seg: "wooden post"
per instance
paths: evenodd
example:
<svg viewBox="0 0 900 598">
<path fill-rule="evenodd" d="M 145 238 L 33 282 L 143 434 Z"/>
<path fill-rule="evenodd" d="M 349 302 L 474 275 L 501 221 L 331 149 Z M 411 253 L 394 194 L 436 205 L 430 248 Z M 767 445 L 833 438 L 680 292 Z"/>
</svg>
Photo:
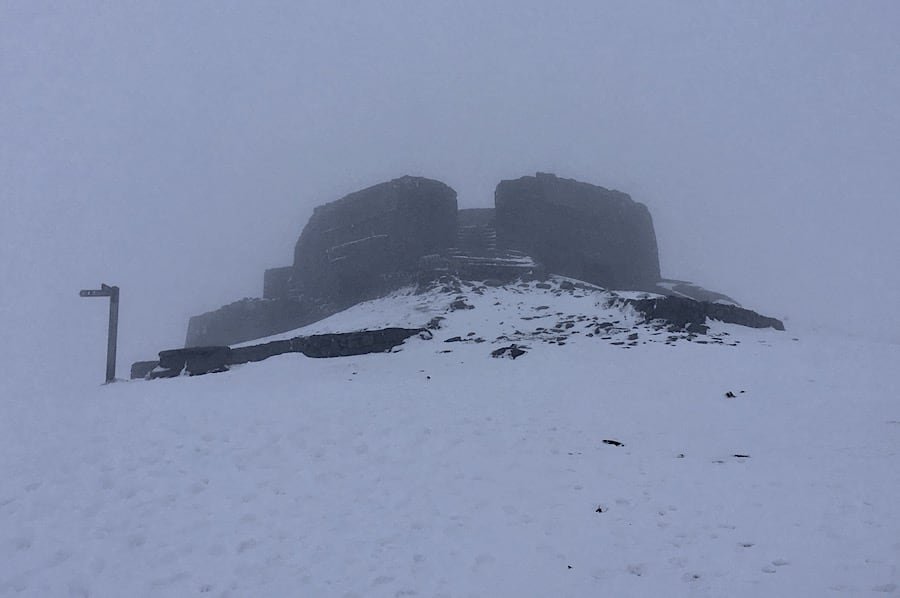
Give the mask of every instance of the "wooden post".
<svg viewBox="0 0 900 598">
<path fill-rule="evenodd" d="M 119 298 L 119 288 L 116 286 L 109 287 L 110 293 L 108 335 L 106 377 L 106 383 L 110 383 L 114 381 L 116 376 L 117 332 L 118 324 Z M 101 286 L 106 287 L 106 285 Z"/>
<path fill-rule="evenodd" d="M 110 301 L 109 306 L 109 316 L 106 373 L 106 384 L 115 381 L 116 367 L 117 337 L 119 301 L 119 287 L 101 284 L 101 289 L 83 290 L 79 293 L 81 297 L 109 297 Z"/>
</svg>

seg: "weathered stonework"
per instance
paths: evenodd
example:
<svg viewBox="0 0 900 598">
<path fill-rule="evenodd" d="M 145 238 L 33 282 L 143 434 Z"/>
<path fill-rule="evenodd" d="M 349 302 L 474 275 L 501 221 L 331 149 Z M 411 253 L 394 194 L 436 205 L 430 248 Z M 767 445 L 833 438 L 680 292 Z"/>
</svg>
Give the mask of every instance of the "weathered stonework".
<svg viewBox="0 0 900 598">
<path fill-rule="evenodd" d="M 424 178 L 406 176 L 353 193 L 341 199 L 316 208 L 296 244 L 292 277 L 295 290 L 303 296 L 347 306 L 376 296 L 414 279 L 419 259 L 423 256 L 440 252 L 453 245 L 456 235 L 456 192 L 441 182 Z"/>
<path fill-rule="evenodd" d="M 366 188 L 316 208 L 295 245 L 293 265 L 265 271 L 263 299 L 245 299 L 190 319 L 186 347 L 235 344 L 293 330 L 410 283 L 424 283 L 448 277 L 498 284 L 559 274 L 611 289 L 638 290 L 688 298 L 689 304 L 676 301 L 640 308 L 655 312 L 675 309 L 674 317 L 700 321 L 706 316 L 757 325 L 762 321 L 744 317 L 743 312 L 716 306 L 734 300 L 683 281 L 661 279 L 656 236 L 648 208 L 621 192 L 544 173 L 529 176 L 500 182 L 495 191 L 495 207 L 457 210 L 456 192 L 444 183 L 426 178 L 406 176 Z"/>
<path fill-rule="evenodd" d="M 660 278 L 657 243 L 651 217 L 647 207 L 634 201 L 625 193 L 544 173 L 539 174 L 501 182 L 495 192 L 497 242 L 500 246 L 521 250 L 543 264 L 548 272 L 568 276 L 613 289 L 650 289 Z"/>
<path fill-rule="evenodd" d="M 325 358 L 360 355 L 390 351 L 411 337 L 417 334 L 428 340 L 432 337 L 430 332 L 424 329 L 412 329 L 391 327 L 377 330 L 366 330 L 354 332 L 300 336 L 289 339 L 242 347 L 216 346 L 191 347 L 160 351 L 158 361 L 145 361 L 133 363 L 131 371 L 131 379 L 143 378 L 147 379 L 170 378 L 186 374 L 191 376 L 228 371 L 230 366 L 262 360 L 286 353 L 299 353 L 312 358 Z"/>
<path fill-rule="evenodd" d="M 373 298 L 416 280 L 420 258 L 427 255 L 444 253 L 456 242 L 456 192 L 444 183 L 426 178 L 405 176 L 391 181 L 372 186 L 316 208 L 297 241 L 292 266 L 266 270 L 264 277 L 264 299 L 245 299 L 192 318 L 189 323 L 186 346 L 233 344 L 291 330 L 318 320 L 361 301 Z"/>
<path fill-rule="evenodd" d="M 268 269 L 264 273 L 263 299 L 283 299 L 292 296 L 290 291 L 294 267 L 288 266 Z"/>
<path fill-rule="evenodd" d="M 209 345 L 227 345 L 239 343 L 291 330 L 314 322 L 335 312 L 309 300 L 281 298 L 283 299 L 244 299 L 222 307 L 217 310 L 192 317 L 189 322 L 185 346 L 190 347 Z"/>
</svg>

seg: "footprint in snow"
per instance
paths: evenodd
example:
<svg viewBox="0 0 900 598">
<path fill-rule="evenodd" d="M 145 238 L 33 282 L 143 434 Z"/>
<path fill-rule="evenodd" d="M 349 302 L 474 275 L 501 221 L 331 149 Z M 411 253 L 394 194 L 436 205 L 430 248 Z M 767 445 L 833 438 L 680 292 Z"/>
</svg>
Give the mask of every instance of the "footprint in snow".
<svg viewBox="0 0 900 598">
<path fill-rule="evenodd" d="M 627 572 L 631 574 L 639 577 L 643 576 L 646 571 L 646 567 L 642 564 L 631 564 L 626 567 Z"/>
<path fill-rule="evenodd" d="M 891 583 L 880 585 L 872 587 L 872 591 L 886 593 L 892 593 L 896 591 L 898 587 L 897 584 Z"/>
</svg>

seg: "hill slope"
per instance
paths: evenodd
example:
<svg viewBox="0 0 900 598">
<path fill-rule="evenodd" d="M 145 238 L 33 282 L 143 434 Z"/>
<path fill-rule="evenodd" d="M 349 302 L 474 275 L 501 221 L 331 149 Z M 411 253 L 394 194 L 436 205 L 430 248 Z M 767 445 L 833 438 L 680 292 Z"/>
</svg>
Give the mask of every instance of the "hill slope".
<svg viewBox="0 0 900 598">
<path fill-rule="evenodd" d="M 900 583 L 900 516 L 894 508 L 899 489 L 900 408 L 893 394 L 898 346 L 713 324 L 709 336 L 692 337 L 638 324 L 630 310 L 608 305 L 613 297 L 590 289 L 562 288 L 558 278 L 551 287 L 453 288 L 417 295 L 409 291 L 354 307 L 299 332 L 333 332 L 381 326 L 418 326 L 442 316 L 431 340 L 412 338 L 396 353 L 318 360 L 291 353 L 215 375 L 105 386 L 84 396 L 45 396 L 22 402 L 0 424 L 0 596 L 281 596 L 596 596 L 600 595 L 747 596 L 852 595 L 894 591 Z M 515 360 L 490 355 L 513 342 L 527 351 Z"/>
</svg>

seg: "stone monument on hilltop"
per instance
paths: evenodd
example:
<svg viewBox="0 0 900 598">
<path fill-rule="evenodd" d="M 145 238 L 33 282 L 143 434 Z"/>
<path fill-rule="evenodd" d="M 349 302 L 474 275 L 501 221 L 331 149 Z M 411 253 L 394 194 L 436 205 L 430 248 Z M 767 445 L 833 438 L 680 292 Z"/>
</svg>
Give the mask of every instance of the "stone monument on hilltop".
<svg viewBox="0 0 900 598">
<path fill-rule="evenodd" d="M 441 182 L 427 178 L 406 176 L 367 188 L 316 208 L 296 243 L 292 265 L 265 271 L 262 299 L 245 299 L 190 319 L 186 346 L 229 345 L 291 330 L 438 272 L 478 280 L 507 280 L 522 276 L 565 275 L 612 289 L 659 290 L 660 273 L 656 239 L 649 210 L 626 194 L 550 174 L 541 173 L 499 183 L 495 195 L 495 208 L 457 210 L 456 191 Z"/>
</svg>

